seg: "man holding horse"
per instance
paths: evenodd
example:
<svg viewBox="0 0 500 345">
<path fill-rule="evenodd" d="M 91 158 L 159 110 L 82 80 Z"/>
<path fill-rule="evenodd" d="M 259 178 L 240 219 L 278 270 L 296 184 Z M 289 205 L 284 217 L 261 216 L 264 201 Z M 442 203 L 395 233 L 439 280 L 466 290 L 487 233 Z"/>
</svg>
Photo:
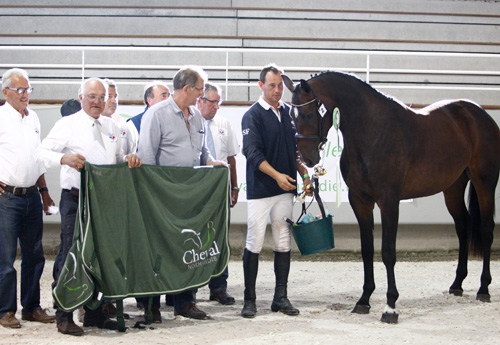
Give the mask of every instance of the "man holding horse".
<svg viewBox="0 0 500 345">
<path fill-rule="evenodd" d="M 287 284 L 290 266 L 290 230 L 284 218 L 292 218 L 292 209 L 293 197 L 296 193 L 296 176 L 298 171 L 303 178 L 304 186 L 308 185 L 310 181 L 307 169 L 298 158 L 295 136 L 296 130 L 289 113 L 290 107 L 282 102 L 283 88 L 282 70 L 274 65 L 268 65 L 261 71 L 258 84 L 263 93 L 258 101 L 252 105 L 242 118 L 243 152 L 247 160 L 246 170 L 248 209 L 248 227 L 243 260 L 245 286 L 244 295 L 244 306 L 240 315 L 247 318 L 254 318 L 257 312 L 255 287 L 258 268 L 259 254 L 262 248 L 267 224 L 270 218 L 274 243 L 274 267 L 276 279 L 275 293 L 271 307 L 272 312 L 280 311 L 287 315 L 299 315 L 299 310 L 293 307 L 287 297 Z"/>
</svg>

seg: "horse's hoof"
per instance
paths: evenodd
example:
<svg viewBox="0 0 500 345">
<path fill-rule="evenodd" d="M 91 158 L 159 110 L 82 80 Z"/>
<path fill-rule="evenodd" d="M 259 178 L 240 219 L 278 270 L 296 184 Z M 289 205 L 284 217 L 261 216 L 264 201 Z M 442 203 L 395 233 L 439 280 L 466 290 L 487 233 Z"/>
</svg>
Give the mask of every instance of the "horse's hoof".
<svg viewBox="0 0 500 345">
<path fill-rule="evenodd" d="M 369 314 L 371 306 L 370 305 L 366 305 L 356 304 L 351 313 L 364 314 Z"/>
<path fill-rule="evenodd" d="M 491 302 L 490 295 L 488 294 L 477 294 L 476 299 L 477 300 L 481 301 L 482 302 L 489 302 L 487 303 Z"/>
<path fill-rule="evenodd" d="M 463 290 L 461 289 L 454 289 L 450 288 L 449 290 L 449 294 L 453 294 L 454 296 L 461 297 L 463 296 Z"/>
<path fill-rule="evenodd" d="M 381 321 L 385 323 L 392 324 L 397 324 L 398 322 L 398 316 L 400 316 L 396 313 L 387 313 L 387 312 L 382 314 Z"/>
</svg>

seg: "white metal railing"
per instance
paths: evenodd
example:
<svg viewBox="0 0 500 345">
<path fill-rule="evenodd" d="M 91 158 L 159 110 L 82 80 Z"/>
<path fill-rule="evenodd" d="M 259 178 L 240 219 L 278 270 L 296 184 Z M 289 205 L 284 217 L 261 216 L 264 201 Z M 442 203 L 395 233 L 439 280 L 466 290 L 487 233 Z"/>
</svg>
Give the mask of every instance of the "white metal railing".
<svg viewBox="0 0 500 345">
<path fill-rule="evenodd" d="M 85 62 L 87 52 L 101 51 L 110 52 L 171 52 L 208 53 L 219 53 L 223 54 L 220 65 L 199 66 L 208 71 L 216 71 L 225 72 L 225 82 L 226 100 L 229 87 L 253 86 L 254 83 L 231 81 L 230 72 L 239 71 L 255 72 L 261 70 L 262 66 L 230 65 L 230 55 L 241 53 L 250 54 L 267 53 L 271 56 L 296 54 L 305 54 L 312 55 L 316 54 L 347 55 L 366 56 L 366 63 L 364 67 L 336 67 L 335 70 L 365 74 L 365 81 L 370 82 L 371 73 L 390 74 L 414 74 L 460 76 L 476 76 L 495 77 L 500 76 L 500 71 L 495 69 L 485 70 L 423 69 L 377 68 L 371 67 L 371 57 L 376 56 L 409 57 L 432 57 L 490 59 L 497 62 L 500 58 L 500 54 L 476 53 L 413 52 L 379 51 L 370 51 L 295 49 L 229 48 L 164 47 L 104 47 L 82 46 L 0 46 L 0 51 L 74 51 L 81 52 L 81 62 L 72 64 L 56 63 L 45 64 L 35 63 L 27 63 L 15 64 L 15 66 L 27 69 L 58 69 L 79 70 L 81 79 L 87 78 L 85 74 L 87 69 L 120 70 L 166 70 L 177 71 L 182 65 L 115 64 L 94 64 Z M 416 89 L 451 90 L 500 91 L 500 86 L 468 86 L 411 84 L 407 85 L 384 83 L 376 86 L 380 89 Z M 304 67 L 296 66 L 281 66 L 288 72 L 316 72 L 330 69 L 329 67 L 315 66 Z M 58 80 L 54 77 L 54 80 L 33 80 L 32 84 L 79 84 L 82 80 Z M 125 81 L 121 84 L 135 85 L 143 84 L 143 82 Z M 0 63 L 0 68 L 7 68 L 12 67 L 13 63 Z"/>
</svg>

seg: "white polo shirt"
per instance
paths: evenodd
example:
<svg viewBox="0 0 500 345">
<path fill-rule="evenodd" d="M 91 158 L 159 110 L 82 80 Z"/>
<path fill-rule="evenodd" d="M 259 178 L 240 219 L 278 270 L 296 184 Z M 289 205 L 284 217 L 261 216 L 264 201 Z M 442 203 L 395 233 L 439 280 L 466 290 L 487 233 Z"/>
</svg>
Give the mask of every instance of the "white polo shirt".
<svg viewBox="0 0 500 345">
<path fill-rule="evenodd" d="M 8 185 L 18 187 L 29 187 L 35 185 L 39 177 L 46 172 L 42 163 L 36 161 L 34 155 L 35 151 L 40 144 L 40 123 L 37 115 L 32 109 L 26 109 L 26 114 L 24 117 L 7 102 L 0 108 L 0 180 Z"/>
<path fill-rule="evenodd" d="M 47 168 L 61 165 L 61 158 L 66 154 L 79 154 L 85 157 L 86 161 L 92 164 L 115 164 L 124 162 L 126 153 L 123 149 L 121 133 L 119 128 L 111 118 L 102 115 L 98 118 L 101 128 L 101 136 L 104 144 L 104 148 L 94 137 L 93 127 L 96 120 L 88 114 L 83 109 L 73 115 L 64 117 L 57 121 L 52 129 L 36 151 L 35 156 L 37 160 L 44 163 Z M 60 183 L 62 189 L 80 188 L 80 172 L 66 165 L 62 165 L 60 176 Z"/>
</svg>

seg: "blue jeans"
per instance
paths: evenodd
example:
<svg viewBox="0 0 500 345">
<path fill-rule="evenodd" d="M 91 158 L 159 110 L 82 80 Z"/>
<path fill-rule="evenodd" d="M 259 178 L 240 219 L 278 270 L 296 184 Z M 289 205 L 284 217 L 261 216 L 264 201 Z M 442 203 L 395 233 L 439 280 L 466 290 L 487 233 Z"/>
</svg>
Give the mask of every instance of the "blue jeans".
<svg viewBox="0 0 500 345">
<path fill-rule="evenodd" d="M 54 265 L 53 274 L 54 281 L 52 285 L 53 289 L 57 285 L 57 281 L 65 262 L 66 258 L 71 247 L 78 209 L 79 197 L 73 195 L 67 190 L 63 189 L 61 193 L 60 205 L 61 221 L 61 226 L 60 243 Z M 73 312 L 66 312 L 60 309 L 56 309 L 56 315 L 57 323 L 73 320 Z"/>
<path fill-rule="evenodd" d="M 22 314 L 29 314 L 40 308 L 40 280 L 45 262 L 42 243 L 43 227 L 43 208 L 39 192 L 23 195 L 16 195 L 6 192 L 0 196 L 0 319 L 9 311 L 17 312 L 17 279 L 14 264 L 17 252 L 17 241 L 19 241 L 21 252 L 21 286 L 20 290 L 22 310 Z"/>
<path fill-rule="evenodd" d="M 53 276 L 54 280 L 53 287 L 54 289 L 65 261 L 72 244 L 73 235 L 76 221 L 76 217 L 78 209 L 79 197 L 73 195 L 67 190 L 63 189 L 61 193 L 60 205 L 61 223 L 60 243 L 54 265 L 53 270 Z"/>
</svg>

